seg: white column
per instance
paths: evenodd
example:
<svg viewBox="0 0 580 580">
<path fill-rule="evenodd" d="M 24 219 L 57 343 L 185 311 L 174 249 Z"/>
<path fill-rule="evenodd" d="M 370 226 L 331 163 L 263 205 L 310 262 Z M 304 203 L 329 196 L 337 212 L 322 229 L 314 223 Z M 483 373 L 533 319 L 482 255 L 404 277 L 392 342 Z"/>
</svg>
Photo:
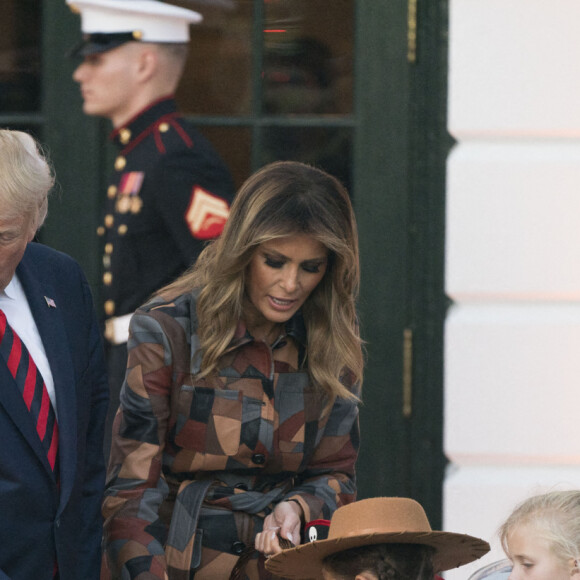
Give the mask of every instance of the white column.
<svg viewBox="0 0 580 580">
<path fill-rule="evenodd" d="M 450 463 L 444 486 L 444 530 L 474 534 L 491 542 L 492 552 L 477 562 L 445 575 L 449 580 L 463 580 L 484 564 L 504 558 L 495 531 L 519 500 L 549 489 L 580 488 L 580 1 L 571 0 L 450 0 L 449 106 L 448 129 L 457 142 L 447 159 L 446 292 L 453 301 L 445 325 L 445 451 Z"/>
</svg>

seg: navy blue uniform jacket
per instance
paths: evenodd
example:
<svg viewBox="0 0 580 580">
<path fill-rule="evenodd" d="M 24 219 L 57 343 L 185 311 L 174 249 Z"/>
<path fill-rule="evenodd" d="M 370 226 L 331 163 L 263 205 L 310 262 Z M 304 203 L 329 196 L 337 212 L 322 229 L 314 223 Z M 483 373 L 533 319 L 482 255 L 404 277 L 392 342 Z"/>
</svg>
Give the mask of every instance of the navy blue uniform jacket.
<svg viewBox="0 0 580 580">
<path fill-rule="evenodd" d="M 102 528 L 100 509 L 104 484 L 103 433 L 108 397 L 108 389 L 101 340 L 89 287 L 80 267 L 72 258 L 40 244 L 30 243 L 17 269 L 48 358 L 54 380 L 59 424 L 59 454 L 60 492 L 51 470 L 25 403 L 4 361 L 0 362 L 0 580 L 52 580 L 55 551 L 61 580 L 95 580 L 99 578 Z M 45 298 L 52 298 L 56 307 L 50 306 Z"/>
<path fill-rule="evenodd" d="M 179 276 L 196 260 L 208 239 L 215 238 L 221 233 L 234 192 L 233 181 L 226 166 L 209 141 L 177 112 L 175 101 L 169 98 L 155 102 L 124 126 L 114 131 L 112 138 L 119 151 L 108 186 L 103 224 L 98 230 L 104 241 L 102 298 L 106 317 L 130 314 L 149 299 L 151 294 Z"/>
</svg>

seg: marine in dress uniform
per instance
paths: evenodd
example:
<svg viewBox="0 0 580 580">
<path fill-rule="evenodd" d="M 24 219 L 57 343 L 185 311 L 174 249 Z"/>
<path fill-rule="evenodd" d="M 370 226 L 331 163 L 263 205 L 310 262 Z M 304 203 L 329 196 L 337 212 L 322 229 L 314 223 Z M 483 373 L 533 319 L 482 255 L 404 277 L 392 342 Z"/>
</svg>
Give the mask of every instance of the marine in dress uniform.
<svg viewBox="0 0 580 580">
<path fill-rule="evenodd" d="M 103 243 L 103 284 L 104 332 L 111 393 L 111 404 L 106 431 L 105 452 L 109 454 L 111 425 L 119 403 L 119 393 L 126 371 L 129 320 L 134 310 L 146 301 L 152 293 L 174 279 L 196 260 L 206 241 L 219 235 L 227 218 L 234 187 L 229 171 L 209 141 L 180 115 L 172 94 L 161 94 L 114 128 L 111 138 L 118 150 L 107 189 L 103 221 L 97 232 Z M 185 44 L 189 39 L 189 24 L 202 19 L 198 13 L 152 0 L 121 2 L 110 0 L 70 0 L 71 7 L 80 13 L 83 41 L 72 53 L 87 58 L 115 49 L 128 42 Z"/>
</svg>

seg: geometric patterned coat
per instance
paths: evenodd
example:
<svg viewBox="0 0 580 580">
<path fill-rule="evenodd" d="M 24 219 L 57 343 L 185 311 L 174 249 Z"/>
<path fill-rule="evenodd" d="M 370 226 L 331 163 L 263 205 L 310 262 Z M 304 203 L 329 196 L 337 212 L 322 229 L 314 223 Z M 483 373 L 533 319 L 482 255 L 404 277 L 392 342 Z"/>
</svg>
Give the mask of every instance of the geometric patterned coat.
<svg viewBox="0 0 580 580">
<path fill-rule="evenodd" d="M 263 519 L 279 501 L 294 499 L 300 503 L 307 521 L 329 518 L 338 507 L 356 500 L 355 464 L 359 446 L 358 407 L 354 401 L 330 397 L 311 386 L 305 365 L 306 343 L 305 327 L 299 313 L 286 323 L 285 332 L 272 346 L 252 338 L 241 322 L 215 376 L 195 381 L 199 366 L 196 309 L 194 293 L 187 293 L 168 303 L 157 297 L 135 312 L 131 322 L 127 373 L 113 430 L 113 439 L 103 511 L 105 519 L 105 545 L 113 578 L 186 580 L 227 579 L 240 554 L 262 528 Z M 264 571 L 262 558 L 254 558 L 245 570 L 250 579 L 271 577 Z M 358 387 L 346 372 L 342 383 L 358 396 Z"/>
</svg>

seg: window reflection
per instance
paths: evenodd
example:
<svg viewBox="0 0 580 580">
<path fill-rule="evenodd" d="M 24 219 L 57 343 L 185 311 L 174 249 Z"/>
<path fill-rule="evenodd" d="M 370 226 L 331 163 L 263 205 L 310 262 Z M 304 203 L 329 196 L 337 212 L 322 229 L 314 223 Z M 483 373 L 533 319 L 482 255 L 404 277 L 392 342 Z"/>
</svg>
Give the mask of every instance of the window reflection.
<svg viewBox="0 0 580 580">
<path fill-rule="evenodd" d="M 263 95 L 263 111 L 268 114 L 348 114 L 352 112 L 353 26 L 354 5 L 352 0 L 339 0 L 332 3 L 332 8 L 325 2 L 313 2 L 309 0 L 265 0 Z"/>
<path fill-rule="evenodd" d="M 332 126 L 333 119 L 352 116 L 353 109 L 354 0 L 333 0 L 331 9 L 327 2 L 308 0 L 169 0 L 174 3 L 197 10 L 203 14 L 203 22 L 191 28 L 190 56 L 177 96 L 180 109 L 188 115 L 238 118 L 241 126 L 211 127 L 206 123 L 203 130 L 210 138 L 230 168 L 238 185 L 259 165 L 278 160 L 296 160 L 314 164 L 337 176 L 350 190 L 353 128 Z M 312 126 L 312 118 L 316 118 L 316 126 Z"/>
<path fill-rule="evenodd" d="M 41 4 L 40 0 L 2 0 L 2 15 L 0 19 L 0 113 L 15 112 L 33 112 L 40 110 L 40 69 L 41 65 L 40 50 L 40 22 Z"/>
<path fill-rule="evenodd" d="M 280 42 L 267 42 L 264 58 L 263 89 L 263 111 L 268 114 L 325 114 L 337 112 L 334 95 L 335 78 L 330 50 L 325 44 L 315 38 L 307 37 L 300 37 Z"/>
<path fill-rule="evenodd" d="M 250 115 L 252 72 L 252 44 L 253 0 L 223 0 L 197 3 L 193 2 L 187 3 L 182 0 L 179 5 L 199 11 L 203 16 L 203 21 L 199 24 L 192 26 L 190 32 L 191 36 L 189 56 L 185 71 L 176 96 L 181 109 L 185 114 L 206 115 Z"/>
<path fill-rule="evenodd" d="M 203 21 L 191 28 L 190 57 L 176 98 L 185 114 L 206 115 L 243 116 L 252 114 L 253 82 L 262 78 L 262 102 L 259 110 L 265 114 L 322 114 L 343 115 L 352 113 L 353 77 L 354 0 L 334 0 L 330 10 L 326 2 L 307 0 L 263 0 L 263 22 L 255 22 L 255 0 L 171 0 L 176 4 L 198 10 L 203 16 Z M 253 41 L 257 28 L 263 35 L 263 71 L 253 70 L 252 65 L 256 63 Z"/>
</svg>

